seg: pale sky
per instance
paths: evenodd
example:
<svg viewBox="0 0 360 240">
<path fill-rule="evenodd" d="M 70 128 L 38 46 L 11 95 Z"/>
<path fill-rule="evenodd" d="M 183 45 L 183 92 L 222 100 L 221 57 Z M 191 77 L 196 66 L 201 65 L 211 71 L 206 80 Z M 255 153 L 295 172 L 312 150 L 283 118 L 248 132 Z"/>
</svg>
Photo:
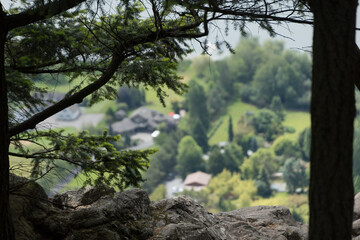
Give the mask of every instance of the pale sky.
<svg viewBox="0 0 360 240">
<path fill-rule="evenodd" d="M 290 49 L 306 51 L 311 51 L 312 41 L 312 26 L 306 25 L 296 24 L 292 23 L 285 26 L 280 26 L 275 28 L 278 35 L 273 38 L 265 31 L 261 29 L 255 24 L 248 24 L 248 36 L 250 37 L 259 38 L 260 42 L 270 39 L 274 39 L 279 40 L 285 42 L 285 47 Z M 236 31 L 231 30 L 228 36 L 223 35 L 224 39 L 225 39 L 235 48 L 241 37 L 240 33 Z M 213 60 L 218 59 L 230 54 L 228 50 L 224 50 L 222 55 L 217 54 L 214 52 L 211 57 Z M 196 52 L 191 55 L 194 56 L 201 54 L 202 50 L 199 45 L 196 41 L 192 41 Z M 215 37 L 216 33 L 210 33 L 209 41 L 215 41 Z"/>
<path fill-rule="evenodd" d="M 312 41 L 312 27 L 308 25 L 304 25 L 291 23 L 286 26 L 276 27 L 276 32 L 281 34 L 271 39 L 281 40 L 285 42 L 285 47 L 290 49 L 306 51 L 311 51 Z M 267 32 L 258 28 L 255 24 L 249 24 L 248 27 L 249 37 L 258 37 L 261 42 L 271 38 Z M 231 29 L 229 34 L 227 37 L 223 32 L 223 37 L 235 48 L 241 37 L 239 32 L 232 30 Z M 202 50 L 200 46 L 196 41 L 192 41 L 195 51 L 190 57 L 192 57 L 201 54 Z M 212 53 L 211 59 L 218 59 L 230 54 L 225 48 L 222 55 L 217 54 L 216 51 Z M 215 40 L 216 32 L 210 32 L 209 42 L 214 42 Z M 360 12 L 358 7 L 357 12 L 358 17 L 357 20 L 357 27 L 360 28 Z M 360 46 L 360 31 L 357 31 L 356 43 Z M 1 0 L 0 2 L 4 4 L 5 7 L 9 6 L 10 0 Z"/>
</svg>

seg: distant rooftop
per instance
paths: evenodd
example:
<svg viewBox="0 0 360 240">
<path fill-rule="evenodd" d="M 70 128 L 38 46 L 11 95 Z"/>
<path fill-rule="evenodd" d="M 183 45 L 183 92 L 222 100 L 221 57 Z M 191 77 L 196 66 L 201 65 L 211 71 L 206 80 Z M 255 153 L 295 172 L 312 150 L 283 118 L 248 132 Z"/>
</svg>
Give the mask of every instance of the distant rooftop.
<svg viewBox="0 0 360 240">
<path fill-rule="evenodd" d="M 198 171 L 194 173 L 188 175 L 185 180 L 184 183 L 185 186 L 206 186 L 208 185 L 211 178 L 211 175 L 200 171 Z"/>
</svg>

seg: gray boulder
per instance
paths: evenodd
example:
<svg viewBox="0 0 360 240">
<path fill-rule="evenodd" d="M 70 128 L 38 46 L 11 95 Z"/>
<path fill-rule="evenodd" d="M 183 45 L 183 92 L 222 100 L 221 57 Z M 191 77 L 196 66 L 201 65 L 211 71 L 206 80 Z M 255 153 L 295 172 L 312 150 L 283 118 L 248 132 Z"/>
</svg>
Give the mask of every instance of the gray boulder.
<svg viewBox="0 0 360 240">
<path fill-rule="evenodd" d="M 111 189 L 102 186 L 98 188 L 82 189 L 58 195 L 52 199 L 48 199 L 42 188 L 37 183 L 18 185 L 18 189 L 11 196 L 11 207 L 16 230 L 16 237 L 23 240 L 42 239 L 93 240 L 97 239 L 106 240 L 122 239 L 185 240 L 224 240 L 240 239 L 253 240 L 271 239 L 288 240 L 302 240 L 307 239 L 307 227 L 293 219 L 288 208 L 279 206 L 262 206 L 245 208 L 230 212 L 215 214 L 210 213 L 190 197 L 181 196 L 152 203 L 145 191 L 138 189 L 127 190 L 117 194 Z M 24 183 L 24 179 L 16 181 Z M 28 196 L 33 196 L 29 200 Z"/>
</svg>

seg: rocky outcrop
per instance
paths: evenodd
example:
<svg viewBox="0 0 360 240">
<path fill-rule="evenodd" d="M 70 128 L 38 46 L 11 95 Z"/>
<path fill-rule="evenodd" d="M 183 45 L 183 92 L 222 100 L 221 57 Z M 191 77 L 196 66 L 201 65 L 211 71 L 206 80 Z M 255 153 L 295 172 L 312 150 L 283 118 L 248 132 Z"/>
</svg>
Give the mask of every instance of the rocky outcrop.
<svg viewBox="0 0 360 240">
<path fill-rule="evenodd" d="M 25 240 L 41 239 L 92 240 L 99 239 L 103 240 L 130 239 L 173 240 L 177 239 L 192 240 L 238 239 L 255 240 L 267 239 L 290 240 L 300 240 L 307 239 L 307 227 L 293 219 L 288 208 L 279 206 L 262 206 L 245 208 L 230 212 L 214 214 L 208 212 L 194 200 L 185 196 L 181 196 L 152 203 L 145 191 L 138 189 L 133 189 L 118 193 L 111 189 L 102 187 L 69 192 L 56 196 L 52 199 L 48 199 L 43 189 L 35 183 L 21 186 L 21 179 L 16 179 L 18 188 L 11 196 L 11 207 L 15 224 L 17 239 Z"/>
<path fill-rule="evenodd" d="M 353 221 L 353 227 L 352 225 L 353 231 L 353 239 L 358 240 L 360 240 L 360 193 L 359 193 L 355 196 L 354 203 Z"/>
</svg>

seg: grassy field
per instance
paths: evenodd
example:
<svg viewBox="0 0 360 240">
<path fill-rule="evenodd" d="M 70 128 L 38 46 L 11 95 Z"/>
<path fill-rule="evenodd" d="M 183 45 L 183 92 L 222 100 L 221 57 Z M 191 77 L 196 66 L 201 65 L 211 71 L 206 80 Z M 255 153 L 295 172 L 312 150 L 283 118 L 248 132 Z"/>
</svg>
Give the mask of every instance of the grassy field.
<svg viewBox="0 0 360 240">
<path fill-rule="evenodd" d="M 20 176 L 25 177 L 30 177 L 32 166 L 31 161 L 33 160 L 12 156 L 10 155 L 9 157 L 10 171 Z M 40 181 L 42 185 L 46 188 L 46 185 L 51 185 L 57 182 L 55 175 L 50 172 L 49 174 L 49 178 L 47 179 L 56 179 L 48 181 L 44 179 Z M 40 147 L 35 145 L 36 144 L 29 143 L 24 141 L 23 143 L 25 147 L 31 151 L 35 151 L 39 149 L 40 151 Z M 73 127 L 64 127 L 65 133 L 75 133 L 77 130 Z M 12 152 L 16 152 L 16 150 L 14 146 L 10 145 L 9 151 Z M 49 145 L 47 144 L 49 143 L 45 140 L 39 142 L 45 146 Z M 61 166 L 66 166 L 62 163 L 60 163 Z M 57 172 L 56 175 L 60 175 Z"/>
<path fill-rule="evenodd" d="M 36 86 L 38 87 L 45 88 L 50 92 L 55 92 L 66 93 L 79 84 L 84 80 L 84 77 L 78 77 L 71 82 L 72 83 L 64 84 L 56 84 L 56 82 L 55 80 L 51 81 L 51 83 L 43 81 L 40 81 L 36 82 Z"/>
<path fill-rule="evenodd" d="M 106 100 L 99 102 L 95 104 L 90 107 L 87 107 L 83 108 L 84 113 L 106 113 L 106 111 L 110 108 L 112 108 L 115 112 L 116 108 L 116 100 Z"/>
<path fill-rule="evenodd" d="M 212 145 L 216 144 L 219 142 L 228 140 L 228 122 L 229 116 L 232 116 L 232 121 L 234 132 L 237 133 L 242 132 L 243 129 L 238 129 L 238 125 L 237 123 L 240 118 L 245 115 L 246 111 L 251 111 L 255 112 L 259 109 L 255 106 L 250 104 L 243 103 L 240 99 L 227 107 L 226 114 L 220 117 L 218 121 L 222 121 L 220 126 L 209 140 L 209 144 Z M 295 128 L 295 133 L 285 133 L 284 136 L 293 139 L 297 139 L 302 130 L 311 125 L 310 124 L 310 114 L 306 112 L 298 111 L 287 111 L 285 120 L 283 123 L 284 126 L 290 126 Z M 213 126 L 217 125 L 215 123 Z"/>
<path fill-rule="evenodd" d="M 214 135 L 209 139 L 209 143 L 210 145 L 214 145 L 222 141 L 227 141 L 228 139 L 228 124 L 229 116 L 233 117 L 232 118 L 232 121 L 234 132 L 238 132 L 237 126 L 237 122 L 240 118 L 242 116 L 248 111 L 257 111 L 258 109 L 257 107 L 250 104 L 244 103 L 243 102 L 239 100 L 228 106 L 227 109 L 226 114 L 220 117 L 218 121 L 222 121 L 221 125 L 219 127 L 216 131 Z"/>
<path fill-rule="evenodd" d="M 251 202 L 251 206 L 257 206 L 261 205 L 270 206 L 274 206 L 279 205 L 288 207 L 292 213 L 293 214 L 294 214 L 294 210 L 301 217 L 304 222 L 308 224 L 309 220 L 308 198 L 306 194 L 294 194 L 292 195 L 287 193 L 281 192 L 283 193 L 277 193 L 273 196 L 269 198 L 265 198 L 265 199 L 262 198 Z"/>
<path fill-rule="evenodd" d="M 285 120 L 283 123 L 284 126 L 290 126 L 295 128 L 297 132 L 293 133 L 285 133 L 284 136 L 288 138 L 295 140 L 297 139 L 299 135 L 303 130 L 311 125 L 310 120 L 310 113 L 299 111 L 287 111 Z"/>
<path fill-rule="evenodd" d="M 179 101 L 179 102 L 184 100 L 184 96 L 179 95 L 174 92 L 173 91 L 166 88 L 164 89 L 168 96 L 168 97 L 165 98 L 165 101 L 166 107 L 163 106 L 157 96 L 156 91 L 150 88 L 147 90 L 145 90 L 146 100 L 146 107 L 155 110 L 164 114 L 169 114 L 167 113 L 172 112 L 171 106 L 171 102 L 174 101 Z"/>
</svg>

